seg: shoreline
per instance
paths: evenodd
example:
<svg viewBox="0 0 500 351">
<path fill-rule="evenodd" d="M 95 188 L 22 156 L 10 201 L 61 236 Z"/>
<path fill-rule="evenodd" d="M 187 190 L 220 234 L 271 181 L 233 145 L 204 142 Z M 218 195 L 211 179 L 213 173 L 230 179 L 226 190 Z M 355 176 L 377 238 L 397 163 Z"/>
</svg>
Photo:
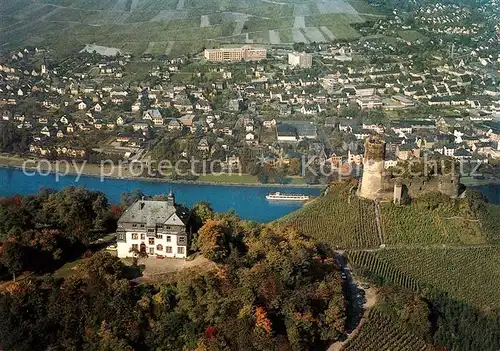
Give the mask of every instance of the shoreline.
<svg viewBox="0 0 500 351">
<path fill-rule="evenodd" d="M 102 177 L 102 182 L 109 180 L 139 181 L 191 185 L 214 186 L 219 186 L 258 187 L 270 188 L 281 187 L 288 188 L 321 189 L 325 188 L 328 184 L 285 184 L 269 183 L 229 182 L 220 182 L 191 180 L 177 180 L 156 178 L 139 176 L 125 176 L 107 175 Z M 84 171 L 80 174 L 70 171 L 65 174 L 56 172 L 56 171 L 44 169 L 45 173 L 39 175 L 43 176 L 54 175 L 60 177 L 72 176 L 73 177 L 88 177 L 101 179 L 101 175 L 90 172 Z M 6 164 L 0 160 L 0 168 L 12 169 L 21 171 L 24 169 L 34 171 L 39 170 L 35 167 L 28 167 L 24 168 L 18 165 Z"/>
<path fill-rule="evenodd" d="M 484 179 L 486 180 L 479 179 L 475 179 L 471 177 L 462 177 L 459 182 L 467 187 L 488 186 L 493 186 L 500 185 L 500 179 Z"/>
</svg>

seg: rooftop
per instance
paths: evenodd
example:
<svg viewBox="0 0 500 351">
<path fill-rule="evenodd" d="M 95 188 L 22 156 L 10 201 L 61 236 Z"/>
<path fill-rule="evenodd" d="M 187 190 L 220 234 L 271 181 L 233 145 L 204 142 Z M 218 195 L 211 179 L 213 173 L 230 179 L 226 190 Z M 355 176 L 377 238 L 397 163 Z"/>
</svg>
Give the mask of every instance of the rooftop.
<svg viewBox="0 0 500 351">
<path fill-rule="evenodd" d="M 184 225 L 183 221 L 176 215 L 177 210 L 173 200 L 169 201 L 143 200 L 138 200 L 125 211 L 119 220 L 120 222 L 144 223 L 148 226 L 156 226 L 156 224 L 163 224 L 167 223 L 174 225 Z"/>
</svg>

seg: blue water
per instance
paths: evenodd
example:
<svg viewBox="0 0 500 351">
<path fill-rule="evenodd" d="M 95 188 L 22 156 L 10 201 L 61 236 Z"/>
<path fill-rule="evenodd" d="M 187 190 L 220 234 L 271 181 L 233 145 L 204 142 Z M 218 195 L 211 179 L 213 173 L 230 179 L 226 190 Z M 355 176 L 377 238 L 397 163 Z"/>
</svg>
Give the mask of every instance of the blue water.
<svg viewBox="0 0 500 351">
<path fill-rule="evenodd" d="M 498 184 L 493 184 L 489 185 L 485 185 L 477 186 L 472 187 L 473 189 L 478 191 L 485 195 L 489 202 L 495 204 L 500 205 L 500 185 Z"/>
<path fill-rule="evenodd" d="M 221 186 L 192 184 L 182 184 L 135 180 L 106 179 L 102 181 L 96 177 L 82 177 L 76 182 L 76 176 L 63 176 L 57 182 L 54 174 L 44 176 L 42 175 L 27 176 L 21 170 L 5 168 L 0 168 L 0 196 L 21 195 L 27 195 L 37 193 L 41 188 L 60 189 L 71 185 L 84 187 L 91 190 L 98 190 L 103 192 L 111 203 L 119 203 L 121 194 L 132 190 L 139 189 L 146 195 L 155 195 L 168 193 L 171 189 L 175 194 L 177 202 L 190 206 L 199 201 L 204 200 L 208 201 L 215 211 L 222 212 L 232 209 L 243 219 L 261 222 L 270 222 L 300 208 L 300 203 L 271 203 L 264 198 L 269 192 L 280 191 L 290 193 L 297 193 L 317 196 L 321 193 L 319 188 L 297 188 L 267 187 Z"/>
</svg>

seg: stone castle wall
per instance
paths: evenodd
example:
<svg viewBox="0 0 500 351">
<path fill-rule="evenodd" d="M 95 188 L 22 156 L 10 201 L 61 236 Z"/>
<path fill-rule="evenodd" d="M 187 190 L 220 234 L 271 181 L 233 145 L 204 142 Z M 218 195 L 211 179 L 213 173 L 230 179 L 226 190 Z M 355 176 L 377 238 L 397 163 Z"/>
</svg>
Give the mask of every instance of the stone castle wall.
<svg viewBox="0 0 500 351">
<path fill-rule="evenodd" d="M 441 175 L 430 177 L 415 177 L 407 179 L 403 178 L 394 178 L 384 170 L 384 166 L 385 152 L 386 146 L 383 140 L 376 136 L 365 139 L 365 152 L 363 160 L 363 174 L 359 191 L 359 196 L 372 200 L 386 198 L 393 198 L 394 194 L 394 185 L 398 183 L 408 190 L 408 195 L 413 198 L 418 197 L 425 193 L 432 192 L 439 192 L 450 197 L 454 198 L 459 196 L 459 187 L 460 179 L 459 175 Z"/>
<path fill-rule="evenodd" d="M 410 197 L 416 198 L 430 192 L 439 192 L 450 197 L 455 198 L 459 196 L 459 189 L 460 179 L 458 175 L 456 176 L 441 175 L 428 178 L 426 177 L 414 177 L 409 179 L 399 178 L 392 178 L 387 185 L 387 188 L 394 188 L 394 183 L 401 182 L 407 190 Z"/>
</svg>

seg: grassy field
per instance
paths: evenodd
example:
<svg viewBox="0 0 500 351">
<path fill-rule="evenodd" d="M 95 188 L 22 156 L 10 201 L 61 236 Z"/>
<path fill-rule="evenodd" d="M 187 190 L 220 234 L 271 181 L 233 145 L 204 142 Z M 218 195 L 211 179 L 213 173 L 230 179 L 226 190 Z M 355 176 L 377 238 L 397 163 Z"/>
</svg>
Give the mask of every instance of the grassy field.
<svg viewBox="0 0 500 351">
<path fill-rule="evenodd" d="M 355 268 L 364 275 L 378 276 L 386 281 L 412 290 L 421 291 L 430 287 L 442 292 L 448 292 L 451 297 L 482 309 L 500 308 L 500 247 L 478 247 L 476 248 L 443 248 L 421 249 L 387 249 L 374 252 L 354 252 L 348 253 L 348 258 Z"/>
<path fill-rule="evenodd" d="M 413 43 L 418 41 L 422 43 L 426 43 L 429 39 L 425 36 L 417 31 L 411 30 L 404 30 L 406 31 L 401 31 L 398 33 L 400 38 L 401 38 L 406 41 L 409 42 Z"/>
<path fill-rule="evenodd" d="M 53 276 L 57 278 L 65 278 L 73 274 L 74 274 L 77 269 L 78 265 L 80 265 L 83 261 L 83 259 L 77 259 L 77 260 L 70 262 L 67 263 L 53 273 Z"/>
<path fill-rule="evenodd" d="M 344 0 L 338 0 L 331 4 L 316 0 L 306 2 L 290 1 L 285 2 L 232 0 L 216 0 L 208 2 L 199 0 L 184 1 L 172 0 L 4 0 L 0 9 L 0 42 L 4 43 L 2 50 L 17 49 L 21 46 L 28 45 L 45 46 L 50 47 L 55 55 L 62 56 L 81 50 L 88 43 L 119 48 L 135 54 L 141 54 L 145 52 L 162 53 L 164 48 L 163 43 L 175 42 L 168 51 L 171 56 L 177 56 L 188 53 L 195 53 L 208 43 L 218 47 L 222 43 L 245 43 L 247 36 L 257 44 L 269 44 L 273 38 L 275 44 L 304 40 L 320 41 L 342 39 L 355 39 L 360 36 L 349 24 L 362 21 L 365 13 L 377 13 L 363 0 L 356 0 L 352 4 Z M 307 36 L 292 34 L 293 25 L 306 26 L 301 29 Z M 206 16 L 209 24 L 200 29 L 202 15 Z M 324 36 L 319 31 L 321 25 L 333 34 Z M 270 37 L 269 30 L 276 30 L 279 35 L 279 40 L 274 34 Z M 356 11 L 363 11 L 363 16 L 358 15 Z"/>
<path fill-rule="evenodd" d="M 198 181 L 212 182 L 217 183 L 257 183 L 258 181 L 256 176 L 249 175 L 227 174 L 221 175 L 203 175 L 198 178 Z"/>
</svg>

